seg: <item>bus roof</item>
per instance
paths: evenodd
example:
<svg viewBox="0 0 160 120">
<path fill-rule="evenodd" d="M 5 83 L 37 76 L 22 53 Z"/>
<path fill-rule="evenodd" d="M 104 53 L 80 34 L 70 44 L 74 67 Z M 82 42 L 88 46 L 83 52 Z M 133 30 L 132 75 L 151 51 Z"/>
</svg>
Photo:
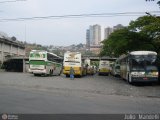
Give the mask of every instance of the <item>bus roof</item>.
<svg viewBox="0 0 160 120">
<path fill-rule="evenodd" d="M 122 55 L 116 60 L 119 61 L 125 58 L 130 55 L 148 55 L 152 54 L 153 55 L 157 55 L 157 53 L 153 51 L 133 51 L 127 54 L 128 55 L 124 54 Z"/>
<path fill-rule="evenodd" d="M 57 57 L 57 58 L 61 58 L 61 59 L 63 58 L 53 53 L 49 52 L 47 52 L 47 53 Z"/>
<path fill-rule="evenodd" d="M 157 53 L 153 51 L 135 51 L 128 53 L 131 55 L 149 55 L 150 54 L 157 55 Z"/>
<path fill-rule="evenodd" d="M 79 52 L 74 52 L 69 51 L 65 52 L 65 54 L 71 53 L 78 54 L 82 54 Z"/>
<path fill-rule="evenodd" d="M 57 58 L 61 58 L 61 59 L 63 58 L 59 56 L 51 52 L 50 52 L 43 50 L 31 50 L 31 53 L 38 52 L 36 53 L 41 52 L 46 54 L 47 53 L 57 57 Z"/>
<path fill-rule="evenodd" d="M 43 50 L 31 50 L 30 53 L 39 53 L 40 52 L 47 53 L 47 51 Z"/>
</svg>

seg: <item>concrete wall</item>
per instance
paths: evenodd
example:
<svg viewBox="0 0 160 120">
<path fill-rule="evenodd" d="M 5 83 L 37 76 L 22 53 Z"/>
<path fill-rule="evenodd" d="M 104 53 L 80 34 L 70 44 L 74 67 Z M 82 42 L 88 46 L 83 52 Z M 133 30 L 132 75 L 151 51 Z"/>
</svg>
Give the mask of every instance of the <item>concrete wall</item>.
<svg viewBox="0 0 160 120">
<path fill-rule="evenodd" d="M 25 71 L 22 72 L 29 72 L 29 64 L 27 62 L 25 65 Z"/>
<path fill-rule="evenodd" d="M 25 48 L 23 44 L 16 41 L 10 40 L 8 40 L 4 38 L 0 38 L 0 62 L 2 63 L 6 60 L 6 56 L 25 56 Z"/>
</svg>

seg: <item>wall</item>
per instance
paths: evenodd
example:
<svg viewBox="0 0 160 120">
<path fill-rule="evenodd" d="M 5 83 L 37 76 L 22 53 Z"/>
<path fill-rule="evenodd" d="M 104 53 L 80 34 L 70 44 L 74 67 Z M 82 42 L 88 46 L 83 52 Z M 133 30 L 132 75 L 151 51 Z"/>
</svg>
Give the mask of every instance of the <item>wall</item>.
<svg viewBox="0 0 160 120">
<path fill-rule="evenodd" d="M 6 39 L 4 38 L 0 38 L 0 62 L 3 63 L 7 58 L 7 56 L 25 56 L 25 48 L 23 44 L 19 42 L 11 40 Z"/>
</svg>

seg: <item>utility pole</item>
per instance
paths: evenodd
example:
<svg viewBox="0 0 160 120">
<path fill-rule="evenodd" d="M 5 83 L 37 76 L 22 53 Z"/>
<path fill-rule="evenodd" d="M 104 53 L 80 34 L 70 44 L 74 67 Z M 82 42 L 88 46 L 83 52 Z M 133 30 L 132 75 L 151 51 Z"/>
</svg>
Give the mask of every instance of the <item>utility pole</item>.
<svg viewBox="0 0 160 120">
<path fill-rule="evenodd" d="M 25 43 L 26 41 L 26 23 L 25 25 Z"/>
</svg>

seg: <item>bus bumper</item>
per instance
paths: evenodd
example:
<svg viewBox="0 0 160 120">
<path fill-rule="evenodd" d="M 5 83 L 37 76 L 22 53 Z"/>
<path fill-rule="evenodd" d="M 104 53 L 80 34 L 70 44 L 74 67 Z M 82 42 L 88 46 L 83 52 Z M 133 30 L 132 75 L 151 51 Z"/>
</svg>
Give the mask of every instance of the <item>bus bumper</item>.
<svg viewBox="0 0 160 120">
<path fill-rule="evenodd" d="M 99 70 L 98 74 L 99 72 L 99 75 L 107 75 L 111 72 L 108 70 Z"/>
<path fill-rule="evenodd" d="M 70 75 L 70 71 L 68 70 L 63 70 L 63 74 L 68 75 Z M 77 70 L 73 71 L 75 72 L 74 75 L 81 75 L 81 71 Z"/>
<path fill-rule="evenodd" d="M 135 82 L 158 82 L 158 77 L 132 77 L 132 81 Z"/>
<path fill-rule="evenodd" d="M 47 73 L 46 70 L 30 70 L 30 73 L 37 74 L 46 74 Z"/>
</svg>

